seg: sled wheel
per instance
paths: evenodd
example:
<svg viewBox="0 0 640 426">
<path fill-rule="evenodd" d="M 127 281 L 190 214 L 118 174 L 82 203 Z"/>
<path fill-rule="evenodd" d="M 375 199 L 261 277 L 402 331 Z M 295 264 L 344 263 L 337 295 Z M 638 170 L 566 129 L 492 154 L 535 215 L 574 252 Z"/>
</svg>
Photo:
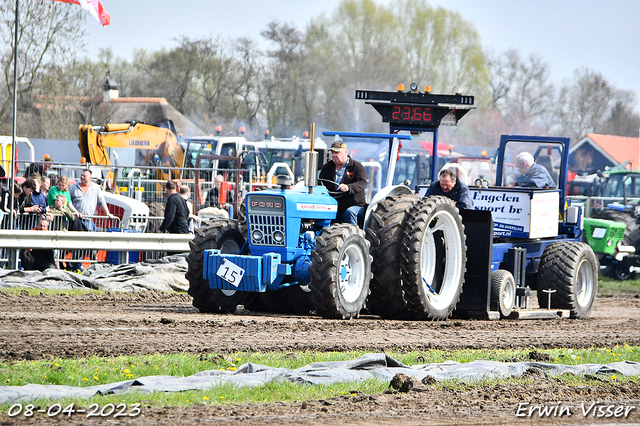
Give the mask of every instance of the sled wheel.
<svg viewBox="0 0 640 426">
<path fill-rule="evenodd" d="M 316 247 L 312 252 L 312 262 L 309 268 L 311 280 L 310 284 L 312 299 L 318 313 L 326 318 L 350 318 L 357 317 L 364 306 L 368 295 L 371 276 L 371 264 L 372 258 L 369 254 L 369 242 L 365 239 L 364 231 L 353 225 L 345 224 L 339 224 L 323 229 L 322 234 L 316 238 Z"/>
<path fill-rule="evenodd" d="M 497 270 L 492 272 L 491 277 L 491 306 L 493 311 L 494 305 L 500 313 L 501 318 L 507 318 L 512 312 L 515 304 L 516 288 L 514 277 L 509 271 L 503 270 Z"/>
<path fill-rule="evenodd" d="M 592 250 L 587 244 L 579 242 L 555 242 L 546 247 L 540 260 L 537 281 L 537 294 L 540 308 L 569 309 L 572 318 L 585 319 L 590 317 L 598 287 L 598 263 Z M 550 297 L 551 306 L 549 306 L 549 294 L 543 290 L 555 290 Z"/>
<path fill-rule="evenodd" d="M 226 313 L 233 312 L 239 304 L 250 310 L 256 309 L 259 304 L 257 293 L 252 293 L 230 290 L 211 289 L 208 280 L 203 278 L 204 251 L 210 249 L 219 249 L 223 253 L 239 253 L 245 241 L 235 221 L 225 219 L 216 221 L 208 225 L 195 230 L 195 237 L 190 243 L 190 250 L 187 260 L 188 267 L 186 277 L 189 282 L 189 288 L 188 292 L 193 298 L 192 304 L 202 312 Z"/>
<path fill-rule="evenodd" d="M 401 273 L 404 296 L 411 314 L 420 320 L 444 320 L 450 316 L 460 298 L 466 266 L 466 250 L 464 230 L 461 217 L 453 201 L 443 196 L 433 196 L 416 205 L 409 215 L 414 219 L 407 223 L 404 234 L 402 252 Z"/>
</svg>

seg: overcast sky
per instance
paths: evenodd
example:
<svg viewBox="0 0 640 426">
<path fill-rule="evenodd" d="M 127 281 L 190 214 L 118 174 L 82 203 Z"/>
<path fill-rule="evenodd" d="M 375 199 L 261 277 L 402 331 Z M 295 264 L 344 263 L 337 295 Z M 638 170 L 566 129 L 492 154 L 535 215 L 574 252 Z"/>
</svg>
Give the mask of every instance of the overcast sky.
<svg viewBox="0 0 640 426">
<path fill-rule="evenodd" d="M 640 0 L 429 0 L 430 4 L 456 11 L 468 21 L 474 24 L 480 36 L 483 47 L 499 52 L 512 48 L 518 49 L 525 56 L 533 52 L 549 65 L 553 82 L 560 85 L 563 78 L 571 78 L 577 68 L 588 67 L 603 74 L 606 79 L 618 89 L 633 90 L 637 97 L 636 111 L 640 109 Z M 111 25 L 103 28 L 88 13 L 86 27 L 90 35 L 88 56 L 96 60 L 99 48 L 111 48 L 117 56 L 129 59 L 134 48 L 158 49 L 175 45 L 173 39 L 181 35 L 193 38 L 212 35 L 231 38 L 246 36 L 261 42 L 260 33 L 272 19 L 294 24 L 300 29 L 321 13 L 332 14 L 340 0 L 180 0 L 101 0 L 104 7 L 111 15 Z M 391 88 L 399 82 L 390 82 Z M 378 0 L 380 4 L 390 0 Z"/>
</svg>

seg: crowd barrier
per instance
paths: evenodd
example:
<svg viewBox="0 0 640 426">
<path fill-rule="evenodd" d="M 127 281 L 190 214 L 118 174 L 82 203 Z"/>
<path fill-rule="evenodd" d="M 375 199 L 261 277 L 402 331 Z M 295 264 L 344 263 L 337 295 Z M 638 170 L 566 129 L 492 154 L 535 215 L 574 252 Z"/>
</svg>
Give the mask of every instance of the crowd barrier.
<svg viewBox="0 0 640 426">
<path fill-rule="evenodd" d="M 153 179 L 153 172 L 157 167 L 129 168 L 110 165 L 108 166 L 91 166 L 94 182 L 99 183 L 104 191 L 117 194 L 140 201 L 149 207 L 149 211 L 142 220 L 133 214 L 124 220 L 102 216 L 86 216 L 82 219 L 90 233 L 128 234 L 135 233 L 155 234 L 164 219 L 164 206 L 166 202 L 165 180 Z M 128 237 L 123 235 L 105 239 L 100 239 L 73 247 L 55 247 L 55 258 L 62 267 L 69 269 L 81 269 L 98 262 L 119 263 L 134 262 L 160 258 L 167 255 L 166 244 L 154 244 L 141 247 L 129 247 L 124 251 L 113 246 L 113 241 Z M 181 171 L 181 175 L 193 178 L 177 180 L 177 184 L 189 186 L 195 214 L 204 204 L 207 192 L 215 187 L 211 179 L 193 179 L 195 172 L 201 172 L 200 176 L 214 176 L 219 173 L 224 175 L 235 199 L 230 201 L 234 207 L 233 211 L 238 212 L 239 201 L 242 197 L 247 183 L 242 183 L 242 173 L 247 174 L 249 182 L 253 182 L 252 174 L 245 169 L 234 169 L 216 170 L 195 168 L 191 169 L 163 168 L 163 171 Z M 11 215 L 0 210 L 0 267 L 19 267 L 19 248 L 6 237 L 15 232 L 32 230 L 36 227 L 39 214 L 28 213 Z M 71 183 L 78 181 L 82 170 L 87 168 L 86 164 L 57 163 L 51 165 L 46 174 L 53 186 L 57 177 L 63 175 L 68 177 Z M 63 216 L 54 216 L 48 228 L 57 235 L 68 227 L 68 220 Z M 32 244 L 31 248 L 43 248 L 47 246 L 46 238 L 36 232 L 37 237 L 30 238 Z M 25 163 L 19 161 L 20 169 L 16 175 L 16 180 L 19 184 L 24 180 L 23 173 Z M 237 192 L 231 179 L 234 173 L 240 173 L 240 185 Z M 172 252 L 189 250 L 188 243 L 172 247 Z M 122 216 L 122 212 L 116 207 L 109 205 L 112 213 Z M 89 233 L 73 237 L 80 241 L 89 238 Z M 162 240 L 161 233 L 152 238 Z M 2 185 L 7 188 L 7 182 L 3 180 Z M 76 234 L 70 230 L 67 234 Z M 250 185 L 261 185 L 259 182 Z"/>
</svg>

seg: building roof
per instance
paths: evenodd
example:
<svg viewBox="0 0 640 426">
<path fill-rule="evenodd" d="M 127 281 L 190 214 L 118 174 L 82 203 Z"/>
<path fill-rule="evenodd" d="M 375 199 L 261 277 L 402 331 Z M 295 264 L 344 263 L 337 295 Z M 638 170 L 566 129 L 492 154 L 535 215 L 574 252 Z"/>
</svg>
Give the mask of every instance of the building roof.
<svg viewBox="0 0 640 426">
<path fill-rule="evenodd" d="M 150 124 L 160 122 L 165 119 L 169 119 L 173 121 L 176 131 L 185 136 L 205 135 L 204 132 L 175 108 L 163 97 L 119 97 L 111 99 L 107 102 L 100 102 L 100 98 L 64 96 L 59 96 L 54 99 L 70 102 L 97 103 L 98 107 L 92 119 L 94 125 L 100 125 L 106 123 L 123 123 L 129 121 L 136 121 Z M 37 109 L 53 108 L 50 96 L 38 95 L 33 105 Z M 75 110 L 74 106 L 68 107 Z"/>
<path fill-rule="evenodd" d="M 163 98 L 145 97 L 120 97 L 100 104 L 101 115 L 100 124 L 108 122 L 115 123 L 122 123 L 133 120 L 150 124 L 162 121 L 164 119 L 169 119 L 173 121 L 177 132 L 185 136 L 204 135 L 203 131 L 183 115 Z"/>
<path fill-rule="evenodd" d="M 582 145 L 586 143 L 590 145 L 608 159 L 615 165 L 628 161 L 632 163 L 632 168 L 638 169 L 640 165 L 640 139 L 633 137 L 625 137 L 608 135 L 592 134 L 588 134 L 570 149 L 571 152 L 575 151 Z"/>
</svg>

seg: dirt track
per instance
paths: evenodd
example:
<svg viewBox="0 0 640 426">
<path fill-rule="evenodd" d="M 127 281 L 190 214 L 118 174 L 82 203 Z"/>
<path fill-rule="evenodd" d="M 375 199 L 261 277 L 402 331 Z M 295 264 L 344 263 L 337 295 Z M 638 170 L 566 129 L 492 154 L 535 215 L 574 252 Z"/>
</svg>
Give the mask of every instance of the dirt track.
<svg viewBox="0 0 640 426">
<path fill-rule="evenodd" d="M 376 317 L 364 317 L 353 321 L 324 320 L 314 316 L 275 315 L 250 312 L 240 315 L 199 314 L 191 305 L 190 296 L 149 291 L 136 294 L 120 293 L 56 297 L 0 294 L 0 357 L 10 360 L 57 357 L 110 356 L 156 353 L 223 353 L 241 350 L 262 351 L 310 351 L 365 350 L 370 352 L 468 348 L 531 348 L 611 346 L 626 343 L 640 345 L 640 298 L 636 295 L 598 296 L 593 318 L 585 321 L 564 319 L 503 321 L 452 320 L 438 323 L 382 320 Z M 618 420 L 640 424 L 640 383 L 622 386 L 601 386 L 596 389 L 567 387 L 550 378 L 543 378 L 535 385 L 524 387 L 503 386 L 476 388 L 455 392 L 436 391 L 430 388 L 423 392 L 341 398 L 323 402 L 315 401 L 265 405 L 255 404 L 238 406 L 153 409 L 143 410 L 144 417 L 131 418 L 131 424 L 176 424 L 197 422 L 243 421 L 249 424 L 297 424 L 301 423 L 332 424 L 368 424 L 400 421 L 405 424 L 496 424 L 531 423 L 533 419 L 516 418 L 515 413 L 518 402 L 556 403 L 563 400 L 572 410 L 573 416 L 536 418 L 537 423 L 602 423 L 605 419 L 583 417 L 579 410 L 580 401 L 636 405 L 628 418 Z M 6 414 L 1 413 L 0 423 L 7 420 Z M 86 424 L 88 419 L 77 419 L 78 424 Z"/>
</svg>

